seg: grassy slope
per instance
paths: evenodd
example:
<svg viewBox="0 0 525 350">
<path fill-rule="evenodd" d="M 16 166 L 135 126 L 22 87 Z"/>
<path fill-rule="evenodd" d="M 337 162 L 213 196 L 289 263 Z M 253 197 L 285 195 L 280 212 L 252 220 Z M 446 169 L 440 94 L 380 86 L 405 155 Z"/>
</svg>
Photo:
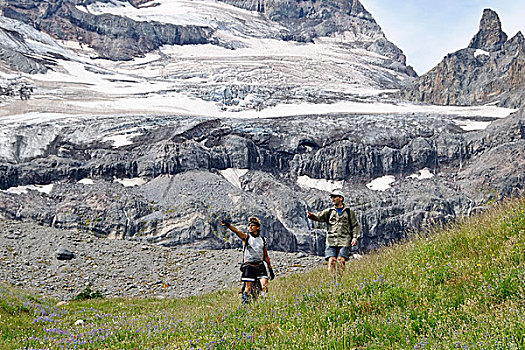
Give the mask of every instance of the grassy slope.
<svg viewBox="0 0 525 350">
<path fill-rule="evenodd" d="M 426 349 L 474 349 L 525 349 L 525 200 L 515 200 L 445 229 L 434 229 L 423 237 L 367 255 L 362 260 L 350 262 L 344 276 L 334 279 L 327 275 L 324 268 L 305 274 L 280 279 L 271 283 L 271 297 L 249 307 L 239 307 L 238 291 L 228 291 L 180 300 L 93 300 L 57 307 L 45 301 L 25 297 L 22 292 L 4 287 L 0 288 L 0 348 L 73 349 L 187 349 L 191 348 L 212 349 Z M 78 320 L 84 320 L 84 325 L 73 325 Z"/>
</svg>

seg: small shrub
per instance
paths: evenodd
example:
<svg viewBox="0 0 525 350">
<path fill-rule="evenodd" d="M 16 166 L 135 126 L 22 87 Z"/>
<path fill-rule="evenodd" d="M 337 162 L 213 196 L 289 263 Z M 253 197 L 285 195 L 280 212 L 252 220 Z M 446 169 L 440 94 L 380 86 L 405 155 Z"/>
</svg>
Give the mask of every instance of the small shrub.
<svg viewBox="0 0 525 350">
<path fill-rule="evenodd" d="M 88 284 L 85 289 L 74 297 L 73 300 L 76 301 L 93 299 L 98 298 L 103 298 L 103 294 L 99 291 L 92 291 L 90 286 Z"/>
</svg>

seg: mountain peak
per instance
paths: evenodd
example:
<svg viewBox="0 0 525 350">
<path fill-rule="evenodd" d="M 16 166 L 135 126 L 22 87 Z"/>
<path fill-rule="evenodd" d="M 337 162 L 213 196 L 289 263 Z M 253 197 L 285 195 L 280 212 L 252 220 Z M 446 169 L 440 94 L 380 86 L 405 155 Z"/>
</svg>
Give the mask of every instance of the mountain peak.
<svg viewBox="0 0 525 350">
<path fill-rule="evenodd" d="M 508 41 L 512 40 L 520 43 L 524 43 L 525 42 L 525 38 L 521 31 L 518 31 L 514 37 Z"/>
<path fill-rule="evenodd" d="M 473 37 L 468 47 L 478 49 L 489 51 L 495 51 L 500 50 L 507 39 L 507 35 L 502 31 L 501 22 L 497 13 L 490 9 L 484 9 L 480 24 L 478 33 Z"/>
<path fill-rule="evenodd" d="M 485 9 L 480 24 L 479 31 L 473 38 L 468 47 L 447 55 L 440 63 L 405 89 L 401 94 L 412 100 L 448 105 L 485 105 L 489 103 L 494 103 L 501 107 L 518 108 L 524 105 L 525 97 L 525 82 L 523 78 L 523 60 L 525 49 L 525 39 L 520 31 L 515 36 L 507 40 L 507 35 L 502 31 L 499 17 L 492 9 Z"/>
</svg>

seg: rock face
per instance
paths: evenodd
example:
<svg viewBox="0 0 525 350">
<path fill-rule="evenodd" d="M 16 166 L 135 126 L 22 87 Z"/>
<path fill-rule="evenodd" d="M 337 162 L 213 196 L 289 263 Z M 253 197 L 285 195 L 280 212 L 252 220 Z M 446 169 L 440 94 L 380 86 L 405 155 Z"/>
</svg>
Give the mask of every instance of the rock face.
<svg viewBox="0 0 525 350">
<path fill-rule="evenodd" d="M 474 37 L 467 48 L 448 55 L 439 64 L 408 87 L 402 91 L 402 96 L 414 101 L 446 105 L 479 105 L 491 103 L 506 107 L 517 108 L 525 104 L 525 76 L 523 72 L 525 68 L 525 42 L 523 34 L 519 32 L 512 38 L 507 41 L 507 36 L 501 29 L 501 24 L 497 15 L 493 10 L 486 9 L 483 14 L 479 31 Z"/>
<path fill-rule="evenodd" d="M 97 16 L 80 10 L 75 6 L 77 2 L 71 0 L 52 2 L 42 0 L 29 2 L 18 0 L 7 0 L 2 12 L 3 16 L 21 21 L 62 40 L 78 41 L 79 43 L 88 45 L 97 51 L 99 57 L 114 60 L 129 60 L 137 56 L 141 56 L 163 45 L 203 44 L 208 42 L 212 32 L 211 28 L 192 26 L 183 26 L 154 22 L 137 22 L 125 17 L 106 14 Z"/>
<path fill-rule="evenodd" d="M 98 118 L 50 123 L 22 124 L 11 131 L 17 138 L 17 144 L 6 145 L 0 170 L 0 187 L 8 190 L 0 192 L 0 215 L 6 219 L 20 219 L 61 228 L 88 230 L 100 237 L 142 240 L 165 246 L 181 246 L 197 248 L 235 248 L 241 245 L 238 239 L 219 225 L 218 218 L 226 218 L 244 230 L 247 216 L 256 215 L 263 220 L 262 230 L 271 249 L 323 254 L 325 227 L 307 222 L 304 212 L 322 210 L 330 205 L 326 192 L 306 183 L 330 180 L 345 190 L 347 203 L 358 213 L 363 233 L 359 248 L 365 251 L 403 238 L 411 230 L 466 214 L 492 196 L 520 192 L 524 179 L 520 175 L 525 165 L 519 159 L 524 136 L 524 115 L 522 111 L 484 131 L 466 133 L 448 118 L 438 115 L 420 114 L 304 116 L 272 119 L 224 119 L 185 117 L 130 117 Z M 124 125 L 135 125 L 128 145 L 114 146 L 106 137 Z M 390 174 L 395 181 L 389 190 L 380 193 L 366 186 L 370 181 Z M 519 157 L 502 172 L 499 158 L 510 150 Z M 418 179 L 417 172 L 429 168 L 430 177 Z M 499 176 L 483 180 L 488 168 Z"/>
<path fill-rule="evenodd" d="M 472 39 L 468 47 L 471 48 L 483 50 L 491 52 L 501 50 L 507 39 L 507 35 L 502 30 L 500 20 L 496 12 L 489 9 L 485 9 L 482 18 L 480 22 L 479 31 Z"/>
<path fill-rule="evenodd" d="M 9 62 L 9 64 L 12 69 L 16 69 L 29 74 L 45 73 L 47 71 L 47 67 L 37 61 L 31 59 L 18 52 L 5 47 L 0 47 L 0 59 L 5 62 Z"/>
<path fill-rule="evenodd" d="M 248 216 L 256 215 L 263 220 L 262 232 L 272 250 L 323 254 L 325 227 L 306 220 L 305 213 L 330 207 L 328 191 L 337 186 L 344 190 L 347 204 L 357 211 L 363 234 L 359 249 L 365 252 L 408 236 L 412 230 L 467 214 L 490 198 L 521 191 L 523 162 L 511 160 L 511 155 L 519 156 L 523 140 L 523 110 L 483 132 L 467 132 L 458 126 L 459 115 L 436 112 L 347 113 L 319 111 L 269 118 L 257 112 L 270 107 L 289 107 L 308 103 L 314 107 L 356 103 L 366 108 L 381 103 L 399 112 L 391 97 L 380 95 L 383 91 L 396 88 L 411 74 L 398 50 L 387 43 L 379 27 L 357 1 L 345 2 L 322 1 L 227 2 L 233 5 L 263 13 L 253 13 L 222 4 L 229 12 L 216 13 L 223 37 L 206 27 L 141 22 L 109 13 L 93 14 L 97 8 L 118 2 L 84 1 L 85 12 L 75 0 L 54 2 L 9 0 L 3 3 L 3 14 L 25 31 L 19 36 L 9 34 L 21 44 L 39 42 L 27 56 L 36 57 L 49 69 L 52 55 L 56 55 L 56 75 L 78 74 L 80 83 L 49 82 L 49 105 L 79 106 L 81 115 L 24 113 L 0 119 L 0 218 L 25 221 L 58 228 L 86 231 L 103 238 L 136 240 L 169 247 L 214 248 L 240 248 L 241 242 L 218 223 L 224 217 L 243 230 Z M 456 69 L 469 77 L 488 81 L 491 63 L 497 72 L 503 64 L 511 67 L 503 73 L 515 85 L 523 81 L 519 58 L 523 50 L 523 36 L 517 36 L 487 56 L 471 47 L 443 62 L 443 71 L 451 76 L 447 80 L 431 75 L 424 79 L 438 79 L 444 94 L 464 83 Z M 222 46 L 209 52 L 209 46 L 175 47 L 149 56 L 146 61 L 92 63 L 80 47 L 76 56 L 34 29 L 41 28 L 55 37 L 89 44 L 99 53 L 94 56 L 126 60 L 166 43 L 208 42 Z M 213 110 L 206 118 L 185 107 L 159 115 L 146 109 L 110 111 L 100 115 L 85 110 L 89 104 L 148 102 L 167 95 L 170 104 L 180 99 Z M 516 97 L 492 79 L 490 85 L 504 92 L 497 97 L 514 102 Z M 94 90 L 110 86 L 125 91 L 117 97 Z M 130 1 L 132 10 L 155 5 L 147 1 Z M 498 45 L 486 33 L 476 40 L 484 45 Z M 391 183 L 382 190 L 376 189 L 374 183 Z M 475 78 L 467 69 L 478 63 Z M 270 54 L 258 54 L 262 47 L 275 51 Z M 500 173 L 502 154 L 508 162 Z M 493 121 L 493 117 L 481 116 L 479 121 Z M 249 110 L 241 119 L 231 116 Z M 62 96 L 54 88 L 59 85 L 64 87 Z M 67 104 L 76 98 L 83 104 Z M 465 95 L 457 94 L 453 98 L 458 101 Z M 228 24 L 234 29 L 223 34 Z M 209 106 L 219 102 L 220 110 Z M 136 91 L 130 99 L 126 91 Z"/>
<path fill-rule="evenodd" d="M 475 202 L 480 203 L 487 199 L 496 200 L 506 197 L 522 194 L 525 187 L 524 171 L 525 167 L 525 107 L 521 109 L 504 120 L 495 121 L 484 131 L 477 133 L 476 139 L 472 138 L 469 144 L 469 148 L 474 155 L 466 167 L 459 172 L 457 179 L 458 183 Z"/>
<path fill-rule="evenodd" d="M 31 74 L 46 73 L 50 67 L 53 67 L 57 58 L 67 55 L 58 45 L 54 44 L 50 38 L 31 27 L 14 20 L 0 16 L 0 61 L 7 65 L 8 70 L 18 71 Z M 40 44 L 40 50 L 34 49 L 28 43 L 28 41 L 33 41 Z"/>
</svg>

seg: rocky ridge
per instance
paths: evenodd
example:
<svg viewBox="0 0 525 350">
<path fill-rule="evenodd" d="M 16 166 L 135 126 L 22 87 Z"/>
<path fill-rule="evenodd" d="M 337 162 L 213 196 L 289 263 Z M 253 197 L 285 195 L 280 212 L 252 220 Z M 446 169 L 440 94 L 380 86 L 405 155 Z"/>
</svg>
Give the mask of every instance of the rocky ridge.
<svg viewBox="0 0 525 350">
<path fill-rule="evenodd" d="M 479 25 L 479 31 L 472 39 L 468 47 L 471 48 L 483 50 L 491 52 L 501 50 L 508 38 L 506 34 L 502 31 L 500 19 L 496 12 L 489 9 L 485 9 Z"/>
<path fill-rule="evenodd" d="M 98 57 L 116 60 L 129 60 L 136 56 L 140 56 L 163 45 L 203 44 L 208 42 L 213 32 L 210 28 L 194 26 L 182 26 L 156 22 L 137 22 L 125 17 L 106 14 L 98 16 L 79 10 L 76 6 L 77 1 L 61 1 L 57 2 L 39 1 L 28 2 L 16 0 L 7 0 L 2 10 L 3 16 L 34 26 L 38 30 L 48 33 L 58 39 L 75 41 L 90 46 L 98 53 Z"/>
<path fill-rule="evenodd" d="M 525 40 L 523 35 L 520 31 L 513 37 L 507 40 L 507 35 L 502 31 L 500 19 L 496 13 L 489 9 L 485 9 L 480 24 L 479 31 L 472 39 L 468 47 L 448 55 L 434 68 L 417 79 L 401 92 L 401 96 L 414 101 L 445 105 L 476 105 L 493 104 L 517 109 L 525 104 L 525 76 L 523 72 L 525 68 Z"/>
</svg>

